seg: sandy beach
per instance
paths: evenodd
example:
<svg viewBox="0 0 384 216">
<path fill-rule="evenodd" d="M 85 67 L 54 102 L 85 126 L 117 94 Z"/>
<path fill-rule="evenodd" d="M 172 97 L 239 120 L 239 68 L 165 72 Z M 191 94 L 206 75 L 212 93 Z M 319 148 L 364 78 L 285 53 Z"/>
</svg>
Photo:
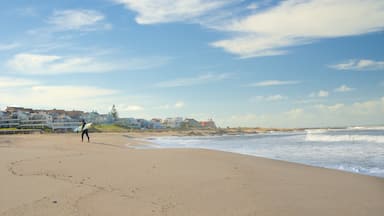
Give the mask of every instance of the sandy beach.
<svg viewBox="0 0 384 216">
<path fill-rule="evenodd" d="M 322 215 L 382 215 L 384 211 L 384 179 L 380 178 L 254 157 L 216 151 L 189 149 L 134 149 L 127 146 L 141 145 L 142 141 L 133 138 L 130 134 L 92 133 L 90 143 L 82 143 L 79 134 L 53 134 L 7 135 L 0 136 L 0 215 L 161 215 L 171 215 L 178 216 L 189 215 L 208 216 L 221 215 L 249 216 L 256 215 Z"/>
</svg>

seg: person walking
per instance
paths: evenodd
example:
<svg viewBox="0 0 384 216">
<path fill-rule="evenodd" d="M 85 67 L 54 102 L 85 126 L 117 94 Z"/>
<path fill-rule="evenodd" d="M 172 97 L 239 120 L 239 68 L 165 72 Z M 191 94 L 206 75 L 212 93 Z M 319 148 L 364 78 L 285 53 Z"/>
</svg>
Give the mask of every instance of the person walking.
<svg viewBox="0 0 384 216">
<path fill-rule="evenodd" d="M 90 142 L 90 138 L 88 132 L 88 128 L 85 128 L 86 124 L 85 120 L 83 118 L 82 120 L 82 125 L 81 129 L 82 133 L 81 135 L 82 141 L 83 143 L 84 133 L 87 137 L 89 143 Z"/>
</svg>

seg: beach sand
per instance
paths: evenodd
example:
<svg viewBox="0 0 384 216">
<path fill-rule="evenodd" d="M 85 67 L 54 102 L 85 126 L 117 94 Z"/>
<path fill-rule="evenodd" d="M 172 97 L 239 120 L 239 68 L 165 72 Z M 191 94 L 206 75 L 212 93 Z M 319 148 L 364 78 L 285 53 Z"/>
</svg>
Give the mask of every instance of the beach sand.
<svg viewBox="0 0 384 216">
<path fill-rule="evenodd" d="M 90 143 L 81 143 L 79 134 L 56 134 L 10 135 L 0 136 L 0 215 L 136 215 L 167 215 L 182 216 L 186 215 L 213 216 L 293 215 L 297 216 L 330 215 L 384 215 L 384 179 L 332 170 L 254 157 L 215 151 L 187 149 L 134 149 L 125 147 L 129 145 L 140 145 L 141 142 L 124 134 L 92 133 Z"/>
</svg>

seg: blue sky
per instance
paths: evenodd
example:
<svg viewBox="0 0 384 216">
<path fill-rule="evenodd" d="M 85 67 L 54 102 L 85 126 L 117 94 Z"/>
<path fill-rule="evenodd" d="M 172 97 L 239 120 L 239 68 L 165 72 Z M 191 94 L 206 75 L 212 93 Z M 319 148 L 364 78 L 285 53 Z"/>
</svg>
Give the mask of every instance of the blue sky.
<svg viewBox="0 0 384 216">
<path fill-rule="evenodd" d="M 201 120 L 212 118 L 221 126 L 304 127 L 366 125 L 378 125 L 384 123 L 384 2 L 380 0 L 288 0 L 284 1 L 264 0 L 256 1 L 234 0 L 184 0 L 180 1 L 158 0 L 90 0 L 42 1 L 34 2 L 17 0 L 2 2 L 0 14 L 0 107 L 17 106 L 36 108 L 51 108 L 72 109 L 105 113 L 115 104 L 120 116 L 141 118 L 192 117 Z"/>
</svg>

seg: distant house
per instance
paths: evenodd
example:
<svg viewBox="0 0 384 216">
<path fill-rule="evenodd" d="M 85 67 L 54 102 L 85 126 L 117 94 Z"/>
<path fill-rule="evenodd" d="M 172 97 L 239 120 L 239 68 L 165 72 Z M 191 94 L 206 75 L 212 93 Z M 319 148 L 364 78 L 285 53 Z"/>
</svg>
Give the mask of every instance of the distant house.
<svg viewBox="0 0 384 216">
<path fill-rule="evenodd" d="M 137 119 L 137 121 L 139 125 L 140 128 L 145 128 L 147 129 L 151 127 L 151 122 L 147 120 L 143 119 Z"/>
<path fill-rule="evenodd" d="M 136 128 L 136 129 L 140 128 L 140 125 L 138 121 L 134 118 L 122 118 L 118 119 L 115 123 L 116 124 L 123 127 L 128 128 Z"/>
<path fill-rule="evenodd" d="M 97 123 L 106 123 L 110 122 L 111 119 L 109 114 L 101 114 L 96 117 L 94 122 Z"/>
<path fill-rule="evenodd" d="M 199 122 L 192 118 L 186 118 L 183 122 L 182 127 L 185 128 L 200 128 L 202 127 L 200 123 L 201 122 Z"/>
<path fill-rule="evenodd" d="M 56 122 L 69 122 L 74 121 L 71 117 L 65 114 L 56 114 L 54 119 L 52 119 Z"/>
<path fill-rule="evenodd" d="M 1 111 L 0 112 L 0 119 L 5 118 L 7 116 L 7 112 Z"/>
<path fill-rule="evenodd" d="M 209 128 L 213 129 L 217 128 L 215 122 L 211 119 L 207 120 L 209 121 L 201 121 L 200 123 L 201 127 L 205 128 Z"/>
<path fill-rule="evenodd" d="M 157 129 L 161 129 L 166 127 L 162 124 L 162 119 L 157 118 L 153 118 L 151 121 L 151 122 L 150 128 Z"/>
<path fill-rule="evenodd" d="M 176 117 L 174 118 L 168 118 L 164 119 L 163 124 L 165 127 L 170 128 L 179 128 L 181 127 L 183 122 L 183 118 L 181 117 Z"/>
<path fill-rule="evenodd" d="M 67 115 L 73 119 L 77 119 L 80 120 L 80 117 L 85 113 L 82 111 L 73 110 L 71 111 L 66 111 L 66 115 Z"/>
<path fill-rule="evenodd" d="M 5 111 L 10 113 L 14 113 L 19 112 L 29 113 L 33 112 L 33 109 L 29 108 L 19 107 L 7 107 Z"/>
<path fill-rule="evenodd" d="M 29 119 L 32 120 L 40 120 L 48 122 L 52 122 L 53 119 L 52 116 L 44 112 L 39 112 L 35 113 L 31 113 Z"/>
<path fill-rule="evenodd" d="M 13 115 L 16 115 L 16 118 L 22 120 L 28 120 L 30 115 L 30 114 L 31 113 L 22 111 L 18 111 L 13 113 L 15 114 Z"/>
<path fill-rule="evenodd" d="M 99 113 L 95 112 L 86 112 L 88 113 L 83 113 L 76 119 L 80 121 L 82 119 L 83 119 L 87 122 L 91 122 L 98 123 L 99 117 L 100 116 Z"/>
</svg>

